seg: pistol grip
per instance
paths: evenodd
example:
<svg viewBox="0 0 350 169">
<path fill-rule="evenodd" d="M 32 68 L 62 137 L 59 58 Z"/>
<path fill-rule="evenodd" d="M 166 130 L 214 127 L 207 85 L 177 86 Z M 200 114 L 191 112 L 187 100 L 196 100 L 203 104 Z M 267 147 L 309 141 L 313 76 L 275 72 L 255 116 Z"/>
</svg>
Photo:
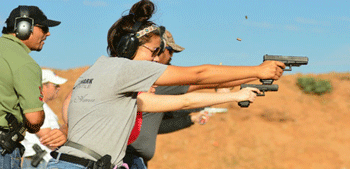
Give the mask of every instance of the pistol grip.
<svg viewBox="0 0 350 169">
<path fill-rule="evenodd" d="M 34 167 L 37 167 L 41 161 L 42 160 L 44 159 L 37 159 L 39 158 L 35 159 L 31 161 L 31 165 Z"/>
<path fill-rule="evenodd" d="M 242 102 L 238 102 L 238 105 L 242 108 L 244 108 L 249 107 L 250 103 L 249 101 L 240 101 Z"/>
</svg>

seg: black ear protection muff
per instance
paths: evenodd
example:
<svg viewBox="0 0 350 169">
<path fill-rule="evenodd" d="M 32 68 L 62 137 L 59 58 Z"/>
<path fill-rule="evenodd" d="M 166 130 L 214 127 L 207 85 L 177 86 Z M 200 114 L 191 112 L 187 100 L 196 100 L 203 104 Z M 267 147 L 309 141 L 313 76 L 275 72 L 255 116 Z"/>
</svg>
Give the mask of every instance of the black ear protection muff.
<svg viewBox="0 0 350 169">
<path fill-rule="evenodd" d="M 120 57 L 128 58 L 131 59 L 131 58 L 135 53 L 139 45 L 139 41 L 137 37 L 136 38 L 136 34 L 139 28 L 141 27 L 142 23 L 137 21 L 134 25 L 131 33 L 128 34 L 123 36 L 120 40 L 117 46 L 117 55 Z"/>
<path fill-rule="evenodd" d="M 158 55 L 162 54 L 165 50 L 166 45 L 166 41 L 163 36 L 165 32 L 166 28 L 164 26 L 161 26 L 159 27 L 160 31 L 160 37 L 161 39 L 160 50 Z"/>
<path fill-rule="evenodd" d="M 33 30 L 34 23 L 34 19 L 30 18 L 29 15 L 29 11 L 27 7 L 25 6 L 19 6 L 20 12 L 20 17 L 16 17 L 15 20 L 14 31 L 16 35 L 16 37 L 22 40 L 24 40 L 28 39 Z"/>
</svg>

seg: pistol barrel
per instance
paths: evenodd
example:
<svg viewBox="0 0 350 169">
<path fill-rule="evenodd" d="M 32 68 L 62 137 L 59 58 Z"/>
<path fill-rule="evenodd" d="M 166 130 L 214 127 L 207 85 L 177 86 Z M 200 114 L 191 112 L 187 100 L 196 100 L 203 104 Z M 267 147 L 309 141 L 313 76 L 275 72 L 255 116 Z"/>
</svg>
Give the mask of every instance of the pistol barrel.
<svg viewBox="0 0 350 169">
<path fill-rule="evenodd" d="M 261 91 L 278 91 L 278 88 L 279 86 L 275 84 L 269 85 L 265 85 L 249 84 L 242 84 L 241 86 L 241 90 L 243 88 L 250 87 L 259 89 Z"/>
<path fill-rule="evenodd" d="M 283 62 L 285 65 L 289 67 L 289 69 L 285 69 L 285 71 L 290 71 L 292 70 L 291 67 L 294 66 L 298 67 L 302 65 L 307 65 L 309 60 L 308 57 L 300 56 L 291 56 L 273 55 L 267 55 L 267 54 L 263 56 L 263 61 L 271 60 Z"/>
</svg>

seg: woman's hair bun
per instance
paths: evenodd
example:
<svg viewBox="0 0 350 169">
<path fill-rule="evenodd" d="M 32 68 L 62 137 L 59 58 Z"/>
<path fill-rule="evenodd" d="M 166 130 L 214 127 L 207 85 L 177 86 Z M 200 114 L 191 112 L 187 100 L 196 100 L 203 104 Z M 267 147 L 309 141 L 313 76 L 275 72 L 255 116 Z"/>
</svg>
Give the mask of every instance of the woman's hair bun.
<svg viewBox="0 0 350 169">
<path fill-rule="evenodd" d="M 129 15 L 133 15 L 135 21 L 143 22 L 149 20 L 151 18 L 155 11 L 155 7 L 154 3 L 148 0 L 142 0 L 137 3 L 133 5 L 129 12 Z"/>
</svg>

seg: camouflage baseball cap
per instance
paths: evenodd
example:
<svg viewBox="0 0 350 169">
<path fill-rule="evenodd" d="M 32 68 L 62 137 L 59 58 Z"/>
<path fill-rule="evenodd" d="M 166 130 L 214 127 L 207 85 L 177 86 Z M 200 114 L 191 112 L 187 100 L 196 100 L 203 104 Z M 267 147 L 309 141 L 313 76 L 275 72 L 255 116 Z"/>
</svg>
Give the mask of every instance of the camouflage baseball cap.
<svg viewBox="0 0 350 169">
<path fill-rule="evenodd" d="M 184 51 L 182 50 L 186 49 L 176 44 L 175 43 L 175 42 L 171 33 L 167 30 L 166 30 L 163 36 L 164 40 L 165 39 L 167 46 L 169 46 L 173 48 L 174 52 L 177 52 L 175 53 L 179 52 Z"/>
</svg>

